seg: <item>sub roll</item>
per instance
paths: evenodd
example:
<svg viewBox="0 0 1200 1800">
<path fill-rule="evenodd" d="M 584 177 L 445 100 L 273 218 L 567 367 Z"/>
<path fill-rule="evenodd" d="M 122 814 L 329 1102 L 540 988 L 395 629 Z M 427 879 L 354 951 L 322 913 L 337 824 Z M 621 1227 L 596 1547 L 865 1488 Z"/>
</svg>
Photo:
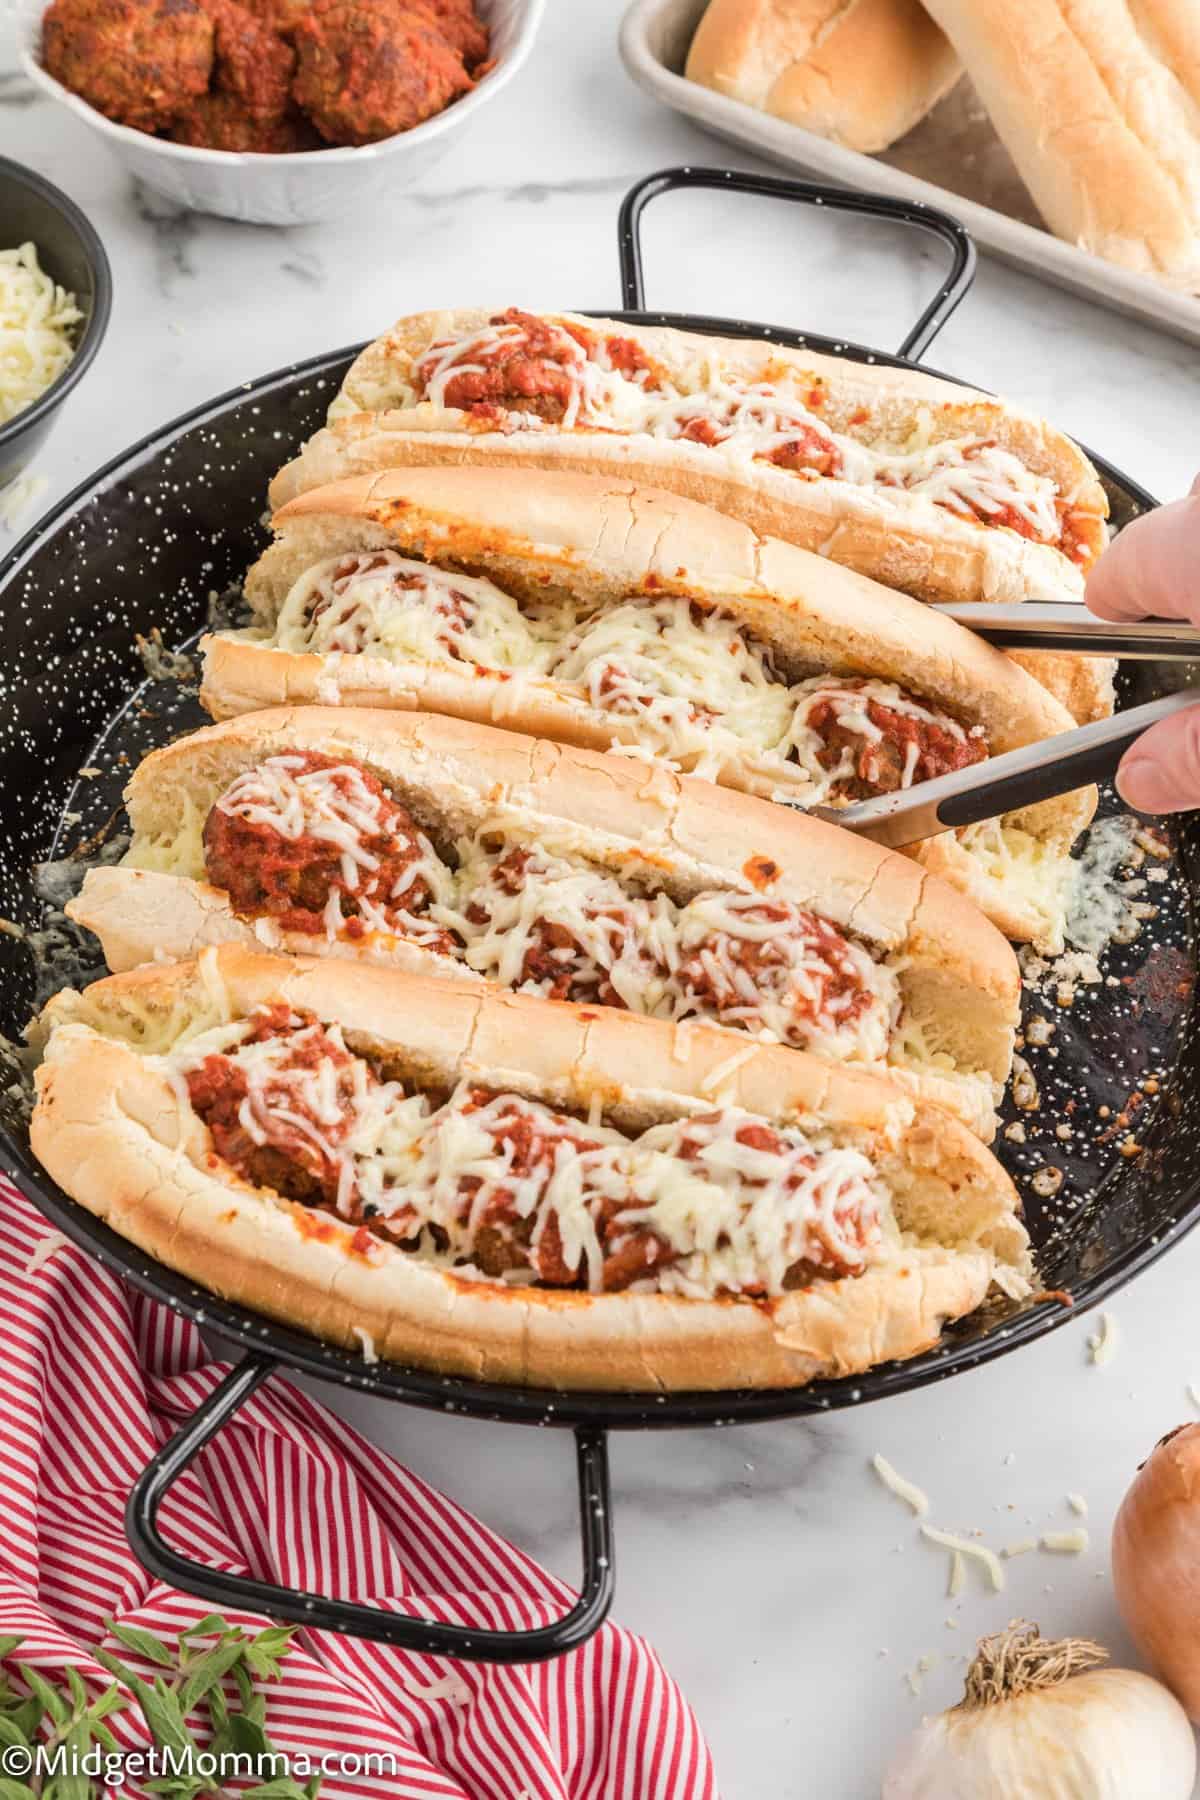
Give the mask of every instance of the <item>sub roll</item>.
<svg viewBox="0 0 1200 1800">
<path fill-rule="evenodd" d="M 1020 0 L 927 0 L 928 10 L 952 39 L 1002 140 L 1051 231 L 1083 249 L 1191 295 L 1200 292 L 1200 14 L 1189 0 Z"/>
<path fill-rule="evenodd" d="M 884 1070 L 991 1136 L 1020 1006 L 1017 963 L 1010 946 L 964 897 L 905 858 L 808 816 L 658 769 L 445 717 L 303 707 L 249 715 L 197 732 L 147 756 L 125 792 L 132 841 L 121 864 L 92 868 L 68 915 L 97 934 L 114 972 L 228 943 L 367 962 L 460 981 L 476 978 L 543 997 L 726 1028 L 732 1055 L 750 1034 L 839 1062 Z"/>
<path fill-rule="evenodd" d="M 287 702 L 439 712 L 668 765 L 747 792 L 804 806 L 840 805 L 919 782 L 1070 728 L 1072 717 L 1042 686 L 998 651 L 919 603 L 684 499 L 596 477 L 543 475 L 520 482 L 499 469 L 412 469 L 353 479 L 303 494 L 275 516 L 276 541 L 246 577 L 252 626 L 205 639 L 204 703 L 218 719 Z M 921 857 L 965 891 L 1010 936 L 1058 943 L 1070 847 L 1091 816 L 1095 791 L 1087 789 L 927 846 Z"/>
<path fill-rule="evenodd" d="M 954 85 L 963 71 L 952 47 L 917 0 L 710 0 L 690 45 L 685 72 L 688 79 L 856 152 L 879 153 L 910 131 Z"/>
<path fill-rule="evenodd" d="M 349 1348 L 450 1374 L 543 1387 L 644 1390 L 785 1387 L 918 1353 L 995 1290 L 1017 1299 L 1029 1293 L 1031 1266 L 1014 1188 L 994 1158 L 959 1122 L 887 1082 L 777 1047 L 750 1044 L 731 1057 L 729 1034 L 422 978 L 328 959 L 292 961 L 226 947 L 189 964 L 148 968 L 58 996 L 42 1015 L 32 1149 L 64 1191 L 142 1249 L 221 1296 Z"/>
</svg>

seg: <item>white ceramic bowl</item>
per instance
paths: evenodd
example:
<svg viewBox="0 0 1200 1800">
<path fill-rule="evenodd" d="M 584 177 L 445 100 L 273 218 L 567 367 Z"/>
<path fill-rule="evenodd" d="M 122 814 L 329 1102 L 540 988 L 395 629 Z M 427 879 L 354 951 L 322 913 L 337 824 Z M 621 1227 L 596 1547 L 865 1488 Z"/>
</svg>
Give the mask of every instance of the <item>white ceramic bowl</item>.
<svg viewBox="0 0 1200 1800">
<path fill-rule="evenodd" d="M 133 175 L 167 199 L 192 209 L 262 224 L 292 225 L 319 222 L 414 181 L 447 150 L 452 134 L 465 130 L 478 112 L 513 78 L 529 53 L 546 0 L 477 0 L 478 10 L 491 29 L 491 51 L 498 65 L 468 94 L 423 124 L 369 146 L 280 155 L 248 154 L 185 147 L 112 122 L 48 74 L 39 62 L 41 17 L 48 0 L 16 0 L 23 67 L 37 85 L 84 121 Z"/>
</svg>

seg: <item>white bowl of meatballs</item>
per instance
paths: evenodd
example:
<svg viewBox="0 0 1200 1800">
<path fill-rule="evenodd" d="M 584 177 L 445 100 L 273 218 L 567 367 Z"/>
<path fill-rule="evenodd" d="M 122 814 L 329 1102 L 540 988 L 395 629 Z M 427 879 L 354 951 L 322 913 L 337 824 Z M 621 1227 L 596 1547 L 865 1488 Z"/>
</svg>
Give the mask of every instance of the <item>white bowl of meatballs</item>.
<svg viewBox="0 0 1200 1800">
<path fill-rule="evenodd" d="M 413 181 L 447 149 L 449 141 L 515 75 L 531 48 L 546 0 L 49 0 L 22 0 L 23 63 L 31 79 L 88 125 L 136 178 L 177 205 L 249 222 L 286 225 L 319 222 Z"/>
</svg>

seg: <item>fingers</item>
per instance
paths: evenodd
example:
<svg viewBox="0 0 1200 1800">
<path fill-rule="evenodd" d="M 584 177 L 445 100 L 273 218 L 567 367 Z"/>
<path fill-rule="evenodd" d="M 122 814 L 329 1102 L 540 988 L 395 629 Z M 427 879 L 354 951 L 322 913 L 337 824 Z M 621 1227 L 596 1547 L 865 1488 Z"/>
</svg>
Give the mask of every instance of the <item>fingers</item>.
<svg viewBox="0 0 1200 1800">
<path fill-rule="evenodd" d="M 1200 476 L 1187 497 L 1146 515 L 1125 528 L 1102 556 L 1088 579 L 1086 597 L 1089 608 L 1101 618 L 1116 620 L 1155 617 L 1188 620 L 1200 624 Z"/>
<path fill-rule="evenodd" d="M 1168 813 L 1200 807 L 1200 695 L 1197 705 L 1159 722 L 1143 734 L 1126 753 L 1117 771 L 1116 786 L 1123 801 L 1137 812 Z"/>
</svg>

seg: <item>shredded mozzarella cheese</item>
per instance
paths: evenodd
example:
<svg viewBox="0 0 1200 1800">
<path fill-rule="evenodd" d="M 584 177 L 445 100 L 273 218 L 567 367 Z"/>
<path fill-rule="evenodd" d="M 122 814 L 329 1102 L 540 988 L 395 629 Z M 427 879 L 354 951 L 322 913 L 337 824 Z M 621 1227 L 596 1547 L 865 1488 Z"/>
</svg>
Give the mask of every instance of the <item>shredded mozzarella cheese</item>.
<svg viewBox="0 0 1200 1800">
<path fill-rule="evenodd" d="M 163 1071 L 184 1078 L 214 1054 L 230 1057 L 246 1086 L 237 1121 L 253 1143 L 265 1145 L 279 1122 L 335 1174 L 337 1210 L 345 1217 L 371 1218 L 425 1257 L 470 1272 L 478 1234 L 502 1208 L 515 1220 L 533 1221 L 528 1241 L 534 1254 L 552 1230 L 567 1268 L 580 1270 L 590 1291 L 603 1291 L 605 1255 L 629 1235 L 650 1237 L 669 1254 L 641 1286 L 695 1297 L 722 1292 L 783 1294 L 788 1273 L 801 1260 L 842 1275 L 862 1272 L 896 1234 L 889 1196 L 868 1158 L 819 1127 L 771 1127 L 736 1108 L 653 1126 L 634 1139 L 611 1126 L 583 1122 L 506 1093 L 480 1100 L 466 1083 L 436 1108 L 425 1095 L 374 1077 L 364 1059 L 349 1055 L 338 1027 L 306 1026 L 298 1019 L 293 1030 L 250 1042 L 247 1022 L 217 1027 L 166 1058 Z M 545 1154 L 516 1157 L 512 1123 L 513 1112 L 528 1122 Z M 297 1052 L 318 1031 L 326 1051 L 317 1061 Z M 608 1221 L 608 1251 L 601 1244 L 596 1221 Z"/>
<path fill-rule="evenodd" d="M 29 241 L 16 249 L 0 250 L 0 424 L 7 421 L 31 405 L 63 373 L 75 353 L 75 330 L 83 316 L 72 295 L 55 283 L 40 267 L 36 246 Z"/>
<path fill-rule="evenodd" d="M 956 1551 L 964 1557 L 977 1560 L 982 1564 L 989 1578 L 993 1591 L 998 1592 L 1003 1591 L 1005 1584 L 1005 1574 L 1000 1560 L 993 1551 L 980 1543 L 937 1529 L 923 1522 L 919 1528 L 923 1536 L 932 1542 L 952 1551 Z"/>
<path fill-rule="evenodd" d="M 804 371 L 773 364 L 758 382 L 728 375 L 715 350 L 687 377 L 660 367 L 651 382 L 640 369 L 631 378 L 612 368 L 604 336 L 581 319 L 566 330 L 556 315 L 540 315 L 550 329 L 553 360 L 568 393 L 561 417 L 546 419 L 502 397 L 489 405 L 489 423 L 506 432 L 601 430 L 671 441 L 691 441 L 735 464 L 763 461 L 794 470 L 797 479 L 830 479 L 871 490 L 884 504 L 915 497 L 981 524 L 1014 528 L 1044 543 L 1061 544 L 1069 499 L 1051 476 L 1033 471 L 1019 456 L 976 432 L 934 442 L 929 410 L 924 408 L 908 443 L 872 442 L 829 425 L 812 403 L 821 393 Z M 447 389 L 455 375 L 485 374 L 487 365 L 477 359 L 505 349 L 519 353 L 529 338 L 521 323 L 506 320 L 435 344 L 419 360 L 397 399 L 406 407 L 421 404 L 452 417 L 470 416 L 448 406 Z"/>
<path fill-rule="evenodd" d="M 836 763 L 811 719 L 818 704 L 831 712 L 834 723 L 870 747 L 881 743 L 886 733 L 870 717 L 871 702 L 962 742 L 981 735 L 881 678 L 841 679 L 829 673 L 791 683 L 775 666 L 771 651 L 719 607 L 701 607 L 680 596 L 630 599 L 597 611 L 558 597 L 522 605 L 489 579 L 461 575 L 381 550 L 325 559 L 304 572 L 292 586 L 273 625 L 251 629 L 251 639 L 289 653 L 362 654 L 393 663 L 468 664 L 510 676 L 512 710 L 524 703 L 519 681 L 539 677 L 553 681 L 570 704 L 605 718 L 616 727 L 618 753 L 667 762 L 706 779 L 718 778 L 725 767 L 752 758 L 790 799 L 810 806 L 837 799 L 837 786 L 855 773 L 855 756 L 845 747 Z M 910 739 L 898 785 L 912 786 L 920 753 Z"/>
<path fill-rule="evenodd" d="M 1086 1553 L 1089 1547 L 1089 1534 L 1084 1528 L 1079 1528 L 1068 1532 L 1054 1532 L 1043 1534 L 1041 1541 L 1041 1548 L 1049 1552 L 1063 1554 L 1077 1555 Z"/>
<path fill-rule="evenodd" d="M 929 1511 L 930 1504 L 927 1493 L 900 1475 L 882 1454 L 876 1453 L 872 1459 L 872 1466 L 890 1492 L 907 1504 L 919 1518 Z"/>
</svg>

